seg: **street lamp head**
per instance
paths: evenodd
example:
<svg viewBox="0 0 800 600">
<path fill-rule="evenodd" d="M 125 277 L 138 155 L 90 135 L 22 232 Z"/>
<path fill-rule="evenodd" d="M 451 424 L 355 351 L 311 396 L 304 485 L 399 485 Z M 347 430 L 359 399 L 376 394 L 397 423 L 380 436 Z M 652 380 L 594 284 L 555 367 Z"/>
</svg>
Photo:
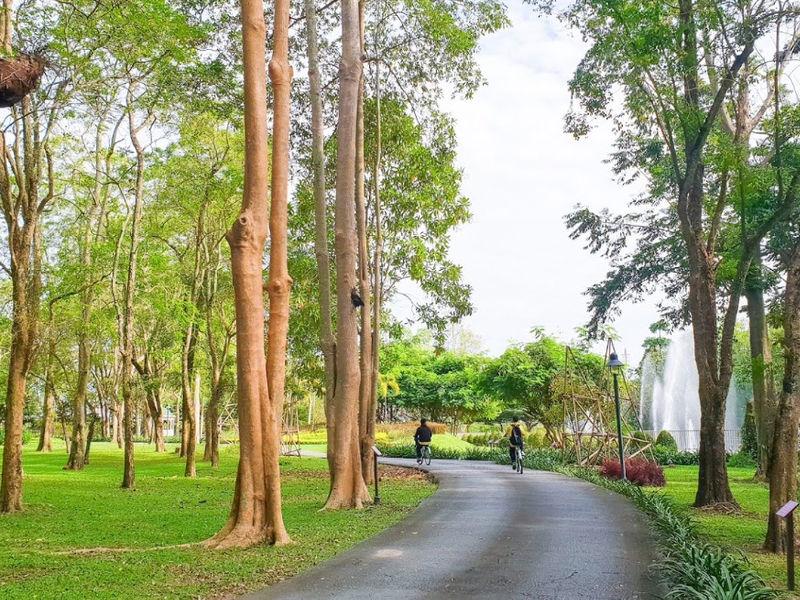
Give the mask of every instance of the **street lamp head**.
<svg viewBox="0 0 800 600">
<path fill-rule="evenodd" d="M 609 357 L 608 366 L 613 370 L 618 370 L 624 367 L 624 363 L 620 360 L 617 354 L 612 352 Z"/>
</svg>

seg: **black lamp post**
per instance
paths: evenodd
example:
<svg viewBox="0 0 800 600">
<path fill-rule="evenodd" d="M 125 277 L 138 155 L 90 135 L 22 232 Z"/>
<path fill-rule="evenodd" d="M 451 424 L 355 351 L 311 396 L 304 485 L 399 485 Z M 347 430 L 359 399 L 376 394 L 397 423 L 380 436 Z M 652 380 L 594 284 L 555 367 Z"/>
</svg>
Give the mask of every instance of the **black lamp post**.
<svg viewBox="0 0 800 600">
<path fill-rule="evenodd" d="M 619 393 L 619 386 L 618 379 L 619 373 L 624 366 L 623 362 L 619 360 L 617 354 L 612 352 L 609 357 L 608 365 L 611 370 L 613 378 L 614 394 L 617 428 L 617 433 L 621 474 L 622 480 L 627 480 L 624 458 L 624 450 L 622 434 L 621 411 Z"/>
</svg>

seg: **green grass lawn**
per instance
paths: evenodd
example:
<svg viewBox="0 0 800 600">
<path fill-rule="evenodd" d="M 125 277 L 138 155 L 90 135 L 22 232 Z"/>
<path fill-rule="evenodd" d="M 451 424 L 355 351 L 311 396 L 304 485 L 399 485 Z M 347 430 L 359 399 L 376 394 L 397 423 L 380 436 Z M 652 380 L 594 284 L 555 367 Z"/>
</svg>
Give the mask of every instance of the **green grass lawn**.
<svg viewBox="0 0 800 600">
<path fill-rule="evenodd" d="M 66 457 L 63 448 L 47 455 L 25 448 L 24 513 L 0 517 L 0 596 L 5 600 L 15 598 L 207 598 L 230 597 L 273 583 L 320 562 L 400 520 L 434 490 L 434 486 L 419 478 L 397 478 L 384 480 L 381 505 L 360 511 L 319 512 L 329 489 L 326 460 L 282 458 L 285 521 L 294 544 L 282 548 L 258 547 L 246 550 L 212 551 L 201 548 L 167 548 L 208 539 L 224 524 L 230 508 L 238 454 L 236 447 L 222 449 L 220 468 L 215 471 L 200 461 L 196 480 L 183 478 L 183 463 L 174 452 L 155 454 L 149 446 L 136 444 L 137 490 L 127 492 L 119 488 L 122 472 L 122 453 L 114 445 L 97 443 L 92 448 L 91 464 L 82 472 L 62 471 Z M 93 553 L 75 553 L 79 549 L 102 549 Z"/>
<path fill-rule="evenodd" d="M 473 447 L 471 444 L 449 433 L 437 434 L 433 435 L 431 445 L 434 450 L 438 449 L 451 450 L 465 450 Z"/>
<path fill-rule="evenodd" d="M 754 468 L 728 468 L 731 489 L 741 508 L 741 513 L 729 515 L 711 513 L 690 508 L 693 503 L 697 486 L 698 466 L 675 466 L 664 469 L 667 482 L 664 491 L 680 505 L 691 511 L 699 525 L 699 532 L 712 542 L 726 548 L 744 551 L 753 566 L 769 584 L 777 589 L 785 589 L 786 579 L 786 560 L 784 556 L 778 556 L 763 552 L 761 548 L 765 537 L 769 502 L 769 494 L 767 486 L 753 481 Z"/>
</svg>

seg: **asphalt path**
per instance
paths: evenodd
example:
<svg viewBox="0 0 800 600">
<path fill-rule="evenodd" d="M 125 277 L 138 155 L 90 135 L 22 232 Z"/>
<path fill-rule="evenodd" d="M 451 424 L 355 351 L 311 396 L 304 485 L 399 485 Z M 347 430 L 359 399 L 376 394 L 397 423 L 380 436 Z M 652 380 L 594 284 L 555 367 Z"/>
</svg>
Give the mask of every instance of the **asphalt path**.
<svg viewBox="0 0 800 600">
<path fill-rule="evenodd" d="M 649 568 L 655 557 L 654 545 L 644 516 L 622 496 L 577 479 L 549 472 L 533 471 L 517 474 L 510 467 L 475 461 L 434 461 L 428 469 L 439 481 L 439 490 L 405 520 L 355 547 L 295 577 L 247 596 L 250 600 L 306 600 L 329 599 L 380 600 L 437 598 L 470 599 L 626 600 L 656 598 L 660 595 Z M 386 459 L 387 464 L 413 466 L 412 460 Z"/>
</svg>

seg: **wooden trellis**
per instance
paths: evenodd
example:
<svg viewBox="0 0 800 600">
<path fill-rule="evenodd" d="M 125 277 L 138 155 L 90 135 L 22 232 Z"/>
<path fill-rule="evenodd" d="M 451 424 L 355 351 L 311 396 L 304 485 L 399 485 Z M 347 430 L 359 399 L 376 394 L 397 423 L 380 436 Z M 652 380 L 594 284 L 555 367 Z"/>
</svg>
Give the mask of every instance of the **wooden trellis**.
<svg viewBox="0 0 800 600">
<path fill-rule="evenodd" d="M 608 457 L 618 456 L 618 444 L 616 431 L 612 372 L 605 366 L 599 383 L 595 381 L 580 362 L 571 347 L 565 349 L 565 361 L 560 392 L 562 396 L 564 427 L 561 452 L 583 466 L 595 466 Z M 652 441 L 642 434 L 637 405 L 632 397 L 629 384 L 623 372 L 619 374 L 619 385 L 623 442 L 626 458 L 652 454 Z M 606 366 L 611 353 L 615 352 L 613 341 L 608 339 L 604 361 Z"/>
</svg>

